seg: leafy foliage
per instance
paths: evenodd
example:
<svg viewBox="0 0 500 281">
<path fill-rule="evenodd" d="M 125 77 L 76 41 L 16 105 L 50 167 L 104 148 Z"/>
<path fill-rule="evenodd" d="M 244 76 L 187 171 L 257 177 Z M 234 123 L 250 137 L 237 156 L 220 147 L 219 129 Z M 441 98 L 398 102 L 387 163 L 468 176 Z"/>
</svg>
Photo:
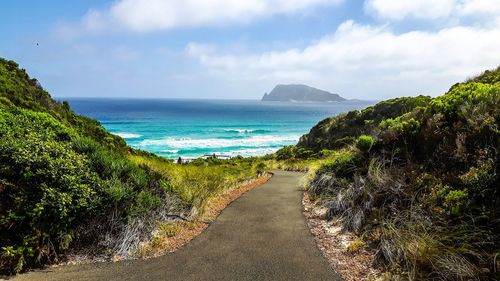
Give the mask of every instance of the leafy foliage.
<svg viewBox="0 0 500 281">
<path fill-rule="evenodd" d="M 76 251 L 83 249 L 116 255 L 129 255 L 147 238 L 158 221 L 169 221 L 203 212 L 206 201 L 240 182 L 252 178 L 266 168 L 259 159 L 236 159 L 228 161 L 214 159 L 196 161 L 190 165 L 174 165 L 170 161 L 147 152 L 132 149 L 126 145 L 123 139 L 108 132 L 95 120 L 76 115 L 70 108 L 68 103 L 54 101 L 35 79 L 31 79 L 15 62 L 0 58 L 0 273 L 15 273 L 34 266 L 39 266 L 60 260 L 67 251 Z"/>
<path fill-rule="evenodd" d="M 202 214 L 207 201 L 213 197 L 245 180 L 250 179 L 263 172 L 266 166 L 259 158 L 238 158 L 227 161 L 215 159 L 198 160 L 189 165 L 175 165 L 168 160 L 147 152 L 132 149 L 126 145 L 122 138 L 110 134 L 95 120 L 76 115 L 70 108 L 68 103 L 54 101 L 35 79 L 31 79 L 15 62 L 0 59 L 0 273 L 15 273 L 34 266 L 40 266 L 62 259 L 67 251 L 77 251 L 81 249 L 122 256 L 132 255 L 142 241 L 149 240 L 151 232 L 158 223 L 176 224 L 175 220 Z"/>
<path fill-rule="evenodd" d="M 356 139 L 361 135 L 371 135 L 381 121 L 391 118 L 396 118 L 417 108 L 427 106 L 432 98 L 425 96 L 398 98 L 384 101 L 360 111 L 353 111 L 333 117 L 328 118 L 320 122 L 310 130 L 309 134 L 302 136 L 297 146 L 312 150 L 316 152 L 322 149 L 338 149 L 353 144 Z"/>
<path fill-rule="evenodd" d="M 362 135 L 360 136 L 359 136 L 356 142 L 356 147 L 362 151 L 365 152 L 369 152 L 373 146 L 376 142 L 376 139 L 372 136 Z"/>
<path fill-rule="evenodd" d="M 130 150 L 123 139 L 108 132 L 100 125 L 98 121 L 83 116 L 79 116 L 74 113 L 67 102 L 60 103 L 52 99 L 50 95 L 45 91 L 37 80 L 30 78 L 24 69 L 20 69 L 17 63 L 0 58 L 0 100 L 6 105 L 27 109 L 38 112 L 44 112 L 49 114 L 62 123 L 70 127 L 73 127 L 79 131 L 104 145 L 123 152 Z"/>
<path fill-rule="evenodd" d="M 329 209 L 329 218 L 336 217 L 343 221 L 344 228 L 364 237 L 367 246 L 377 250 L 377 263 L 393 274 L 411 280 L 441 279 L 450 280 L 479 278 L 492 279 L 499 278 L 493 258 L 500 252 L 500 179 L 499 175 L 500 107 L 500 68 L 453 86 L 446 94 L 435 98 L 423 97 L 394 99 L 360 111 L 356 111 L 326 119 L 314 127 L 308 135 L 303 136 L 296 147 L 288 147 L 284 158 L 289 155 L 297 157 L 293 152 L 302 147 L 316 151 L 335 150 L 322 157 L 320 153 L 312 154 L 319 159 L 320 166 L 316 169 L 308 191 L 320 199 Z"/>
</svg>

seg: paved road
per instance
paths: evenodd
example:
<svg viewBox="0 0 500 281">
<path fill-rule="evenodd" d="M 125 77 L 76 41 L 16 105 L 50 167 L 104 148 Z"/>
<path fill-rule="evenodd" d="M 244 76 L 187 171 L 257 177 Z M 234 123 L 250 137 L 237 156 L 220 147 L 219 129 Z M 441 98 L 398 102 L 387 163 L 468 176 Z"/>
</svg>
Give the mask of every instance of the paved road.
<svg viewBox="0 0 500 281">
<path fill-rule="evenodd" d="M 291 172 L 276 171 L 274 176 L 266 183 L 248 192 L 225 209 L 215 222 L 211 224 L 207 230 L 177 252 L 153 259 L 73 266 L 64 266 L 43 271 L 39 271 L 18 276 L 13 280 L 253 280 L 340 280 L 321 255 L 309 230 L 301 211 L 301 192 L 298 186 L 300 174 Z"/>
</svg>

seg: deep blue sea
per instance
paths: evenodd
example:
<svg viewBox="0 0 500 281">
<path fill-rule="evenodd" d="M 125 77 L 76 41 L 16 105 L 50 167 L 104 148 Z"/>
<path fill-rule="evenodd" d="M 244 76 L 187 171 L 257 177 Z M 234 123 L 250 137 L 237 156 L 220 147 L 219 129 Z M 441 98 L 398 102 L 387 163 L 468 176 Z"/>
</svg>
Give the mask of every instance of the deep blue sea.
<svg viewBox="0 0 500 281">
<path fill-rule="evenodd" d="M 168 158 L 187 157 L 197 157 L 212 153 L 234 156 L 259 156 L 274 152 L 285 145 L 295 144 L 300 136 L 308 132 L 312 126 L 324 118 L 351 110 L 365 108 L 375 102 L 354 101 L 335 103 L 312 103 L 268 102 L 241 100 L 163 100 L 71 98 L 66 99 L 77 113 L 99 120 L 107 130 L 122 137 L 133 147 L 149 151 Z"/>
</svg>

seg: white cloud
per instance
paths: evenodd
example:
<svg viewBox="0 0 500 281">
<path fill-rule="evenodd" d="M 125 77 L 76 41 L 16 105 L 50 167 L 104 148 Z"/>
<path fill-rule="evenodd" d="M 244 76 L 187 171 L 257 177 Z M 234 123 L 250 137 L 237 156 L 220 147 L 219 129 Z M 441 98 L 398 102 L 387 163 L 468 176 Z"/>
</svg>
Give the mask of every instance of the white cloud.
<svg viewBox="0 0 500 281">
<path fill-rule="evenodd" d="M 401 20 L 406 18 L 425 19 L 443 19 L 452 17 L 456 17 L 476 15 L 500 15 L 500 4 L 498 0 L 366 0 L 364 5 L 367 12 L 375 15 L 380 18 L 392 20 Z"/>
<path fill-rule="evenodd" d="M 340 3 L 344 0 L 219 0 L 119 0 L 106 10 L 102 11 L 91 10 L 83 19 L 83 23 L 86 28 L 93 30 L 100 30 L 108 28 L 122 28 L 140 32 L 170 29 L 178 27 L 207 26 L 234 23 L 248 22 L 260 18 L 280 14 L 292 14 L 323 5 L 334 5 Z"/>
<path fill-rule="evenodd" d="M 188 83 L 188 86 L 206 84 L 205 92 L 216 83 L 220 93 L 230 88 L 237 92 L 244 92 L 249 97 L 257 91 L 264 91 L 277 83 L 305 83 L 338 93 L 350 98 L 378 99 L 419 93 L 432 94 L 441 94 L 453 83 L 500 64 L 500 6 L 497 0 L 365 0 L 365 11 L 383 20 L 384 24 L 361 24 L 347 20 L 331 33 L 301 48 L 285 47 L 284 43 L 263 52 L 252 51 L 252 46 L 242 47 L 210 45 L 192 42 L 186 47 L 185 52 L 193 60 L 187 61 L 176 53 L 176 59 L 182 60 L 170 76 L 175 79 L 195 78 L 206 82 Z M 89 30 L 130 30 L 142 32 L 189 27 L 244 23 L 279 14 L 302 13 L 318 6 L 339 4 L 342 0 L 180 0 L 117 0 L 107 9 L 89 11 L 80 23 L 72 26 L 61 25 L 59 31 L 62 36 L 70 38 Z M 406 19 L 422 19 L 433 25 L 431 30 L 419 30 L 396 32 L 391 28 L 393 22 L 401 21 L 408 28 Z M 149 56 L 126 48 L 118 48 L 106 53 L 106 57 L 125 63 Z M 259 49 L 268 44 L 273 47 L 275 42 L 259 42 Z M 179 89 L 183 90 L 186 86 L 185 82 Z M 160 61 L 155 55 L 155 61 Z"/>
<path fill-rule="evenodd" d="M 382 18 L 384 18 L 400 20 L 407 17 L 436 19 L 449 16 L 455 6 L 456 2 L 455 0 L 367 0 L 365 3 L 365 8 L 368 12 L 373 13 Z"/>
<path fill-rule="evenodd" d="M 497 0 L 468 0 L 470 1 L 466 1 L 460 6 L 461 14 L 466 15 L 484 14 L 488 14 L 500 16 L 500 2 Z"/>
<path fill-rule="evenodd" d="M 385 97 L 416 94 L 416 89 L 431 94 L 440 94 L 452 83 L 489 68 L 500 66 L 500 25 L 493 27 L 477 27 L 457 26 L 443 29 L 436 32 L 426 31 L 414 31 L 398 34 L 386 26 L 374 26 L 357 24 L 352 21 L 345 21 L 333 34 L 326 36 L 302 49 L 291 49 L 283 51 L 273 51 L 257 54 L 234 55 L 222 54 L 212 46 L 206 46 L 192 43 L 186 49 L 188 54 L 213 71 L 227 76 L 242 77 L 249 79 L 262 79 L 276 83 L 287 82 L 311 82 L 328 87 L 333 90 L 342 90 L 345 94 L 362 98 L 366 98 L 365 94 L 381 95 Z"/>
</svg>

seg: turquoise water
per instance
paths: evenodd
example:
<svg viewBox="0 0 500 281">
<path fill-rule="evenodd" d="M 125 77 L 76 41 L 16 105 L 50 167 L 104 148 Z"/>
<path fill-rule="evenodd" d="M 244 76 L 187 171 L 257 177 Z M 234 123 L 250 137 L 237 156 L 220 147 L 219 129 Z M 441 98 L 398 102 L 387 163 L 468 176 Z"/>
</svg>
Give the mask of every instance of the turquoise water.
<svg viewBox="0 0 500 281">
<path fill-rule="evenodd" d="M 363 101 L 353 101 L 337 103 L 294 103 L 229 100 L 149 100 L 127 99 L 68 99 L 71 108 L 80 114 L 99 120 L 106 129 L 115 134 L 122 136 L 131 147 L 149 151 L 168 158 L 187 157 L 197 157 L 212 153 L 234 156 L 259 156 L 274 152 L 285 145 L 295 144 L 300 136 L 308 132 L 312 126 L 324 118 L 354 109 L 361 109 L 374 103 Z"/>
</svg>

